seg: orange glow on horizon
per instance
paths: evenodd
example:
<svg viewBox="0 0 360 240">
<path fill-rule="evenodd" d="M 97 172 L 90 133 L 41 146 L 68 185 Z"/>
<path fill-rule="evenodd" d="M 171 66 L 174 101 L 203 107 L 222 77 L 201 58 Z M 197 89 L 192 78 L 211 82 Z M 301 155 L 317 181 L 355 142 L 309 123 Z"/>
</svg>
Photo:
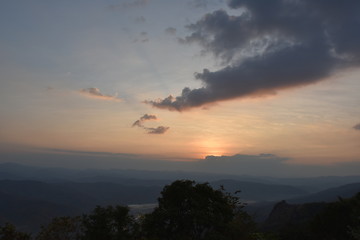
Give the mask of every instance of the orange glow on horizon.
<svg viewBox="0 0 360 240">
<path fill-rule="evenodd" d="M 209 140 L 205 140 L 197 142 L 193 144 L 193 148 L 198 150 L 195 152 L 194 153 L 196 158 L 201 159 L 205 159 L 205 157 L 210 155 L 215 156 L 219 156 L 226 155 L 228 154 L 226 150 L 227 147 L 225 143 L 218 140 L 215 140 L 211 139 Z"/>
</svg>

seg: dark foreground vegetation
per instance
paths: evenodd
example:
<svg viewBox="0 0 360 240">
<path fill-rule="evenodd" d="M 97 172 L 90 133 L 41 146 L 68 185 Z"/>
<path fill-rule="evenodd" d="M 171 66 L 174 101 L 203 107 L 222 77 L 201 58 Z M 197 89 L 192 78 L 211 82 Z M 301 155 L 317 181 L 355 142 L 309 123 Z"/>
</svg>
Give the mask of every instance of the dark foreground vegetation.
<svg viewBox="0 0 360 240">
<path fill-rule="evenodd" d="M 158 201 L 158 206 L 149 214 L 134 216 L 130 214 L 128 207 L 118 205 L 104 207 L 98 206 L 89 213 L 81 216 L 71 217 L 56 217 L 48 224 L 42 227 L 38 233 L 32 235 L 17 230 L 14 225 L 7 223 L 0 227 L 0 240 L 136 240 L 258 240 L 295 240 L 299 239 L 306 240 L 360 240 L 360 193 L 351 198 L 343 199 L 330 203 L 315 203 L 291 205 L 283 201 L 276 205 L 266 222 L 260 226 L 255 223 L 250 215 L 244 211 L 244 205 L 235 194 L 228 193 L 222 188 L 214 189 L 207 183 L 198 183 L 188 180 L 177 180 L 169 185 L 165 186 Z"/>
</svg>

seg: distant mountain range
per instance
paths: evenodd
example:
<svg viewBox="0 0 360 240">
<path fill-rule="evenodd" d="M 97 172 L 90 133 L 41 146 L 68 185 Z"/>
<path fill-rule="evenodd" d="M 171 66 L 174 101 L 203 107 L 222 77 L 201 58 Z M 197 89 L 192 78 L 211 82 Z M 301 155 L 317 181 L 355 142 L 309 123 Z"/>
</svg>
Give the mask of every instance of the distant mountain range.
<svg viewBox="0 0 360 240">
<path fill-rule="evenodd" d="M 250 201 L 248 202 L 257 201 L 255 202 L 262 201 L 275 201 L 281 199 L 286 199 L 305 195 L 309 193 L 301 188 L 288 185 L 272 184 L 261 183 L 255 182 L 243 181 L 228 179 L 226 180 L 220 180 L 211 182 L 211 185 L 216 188 L 221 187 L 219 186 L 224 186 L 226 191 L 230 192 L 234 192 L 239 190 L 240 192 L 238 196 L 245 201 Z"/>
<path fill-rule="evenodd" d="M 136 205 L 134 212 L 140 212 L 156 203 L 162 189 L 166 185 L 177 179 L 191 179 L 201 182 L 208 182 L 215 188 L 222 186 L 230 193 L 240 190 L 239 199 L 250 203 L 246 209 L 251 213 L 257 215 L 257 220 L 261 221 L 265 219 L 276 202 L 285 199 L 290 203 L 298 203 L 328 201 L 336 200 L 338 196 L 349 197 L 360 191 L 360 176 L 340 177 L 330 177 L 295 179 L 288 179 L 261 177 L 208 174 L 192 172 L 163 172 L 128 170 L 115 169 L 109 170 L 98 170 L 90 169 L 84 170 L 53 168 L 43 168 L 10 163 L 0 164 L 0 225 L 7 221 L 14 223 L 23 230 L 33 231 L 57 216 L 80 215 L 91 210 L 97 205 Z M 143 209 L 141 204 L 150 204 Z"/>
<path fill-rule="evenodd" d="M 108 182 L 119 183 L 129 185 L 142 185 L 153 186 L 155 185 L 162 186 L 178 179 L 192 179 L 197 181 L 208 182 L 227 179 L 249 182 L 277 185 L 284 185 L 297 187 L 309 192 L 316 192 L 330 188 L 352 183 L 360 182 L 360 175 L 356 176 L 328 176 L 305 178 L 278 178 L 262 176 L 237 175 L 221 174 L 214 174 L 199 172 L 169 171 L 150 171 L 126 169 L 74 169 L 41 167 L 25 165 L 14 163 L 0 163 L 0 180 L 33 180 L 45 182 L 62 182 L 66 181 L 81 182 Z"/>
<path fill-rule="evenodd" d="M 95 183 L 79 183 L 75 182 L 49 183 L 27 180 L 29 181 L 0 180 L 0 224 L 9 221 L 21 226 L 30 225 L 30 229 L 38 228 L 40 225 L 45 223 L 57 216 L 80 215 L 93 209 L 97 205 L 105 206 L 110 205 L 123 205 L 147 203 L 154 203 L 163 187 L 157 186 L 127 186 L 115 183 L 107 183 L 103 182 Z"/>
<path fill-rule="evenodd" d="M 307 194 L 299 197 L 291 198 L 283 198 L 287 203 L 294 204 L 316 203 L 323 202 L 330 202 L 338 200 L 340 198 L 349 198 L 353 196 L 360 191 L 360 181 L 359 183 L 355 183 L 343 185 L 339 187 L 330 188 L 316 193 Z M 265 201 L 263 202 L 259 202 L 251 204 L 247 207 L 248 212 L 249 212 L 254 216 L 257 221 L 262 221 L 266 219 L 272 210 L 274 205 L 278 201 Z"/>
</svg>

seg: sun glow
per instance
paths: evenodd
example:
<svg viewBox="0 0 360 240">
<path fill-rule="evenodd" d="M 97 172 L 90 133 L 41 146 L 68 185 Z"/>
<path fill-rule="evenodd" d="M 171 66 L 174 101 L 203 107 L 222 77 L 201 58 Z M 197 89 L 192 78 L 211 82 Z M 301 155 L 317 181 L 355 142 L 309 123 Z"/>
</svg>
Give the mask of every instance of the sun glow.
<svg viewBox="0 0 360 240">
<path fill-rule="evenodd" d="M 196 157 L 202 159 L 206 158 L 205 157 L 210 155 L 215 156 L 219 156 L 226 155 L 227 153 L 225 144 L 222 141 L 218 140 L 203 140 L 198 142 L 197 141 L 194 145 L 195 150 L 196 148 Z"/>
</svg>

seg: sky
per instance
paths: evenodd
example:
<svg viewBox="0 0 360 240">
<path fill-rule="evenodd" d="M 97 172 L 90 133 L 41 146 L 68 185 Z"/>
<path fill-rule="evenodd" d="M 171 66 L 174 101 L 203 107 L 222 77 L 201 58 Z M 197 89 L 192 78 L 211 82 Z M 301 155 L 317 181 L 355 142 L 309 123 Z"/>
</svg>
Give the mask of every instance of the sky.
<svg viewBox="0 0 360 240">
<path fill-rule="evenodd" d="M 356 0 L 201 0 L 81 0 L 77 1 L 3 0 L 0 9 L 0 162 L 15 162 L 47 166 L 110 168 L 128 168 L 158 170 L 185 170 L 277 176 L 284 175 L 360 175 L 360 16 L 360 2 Z"/>
</svg>

